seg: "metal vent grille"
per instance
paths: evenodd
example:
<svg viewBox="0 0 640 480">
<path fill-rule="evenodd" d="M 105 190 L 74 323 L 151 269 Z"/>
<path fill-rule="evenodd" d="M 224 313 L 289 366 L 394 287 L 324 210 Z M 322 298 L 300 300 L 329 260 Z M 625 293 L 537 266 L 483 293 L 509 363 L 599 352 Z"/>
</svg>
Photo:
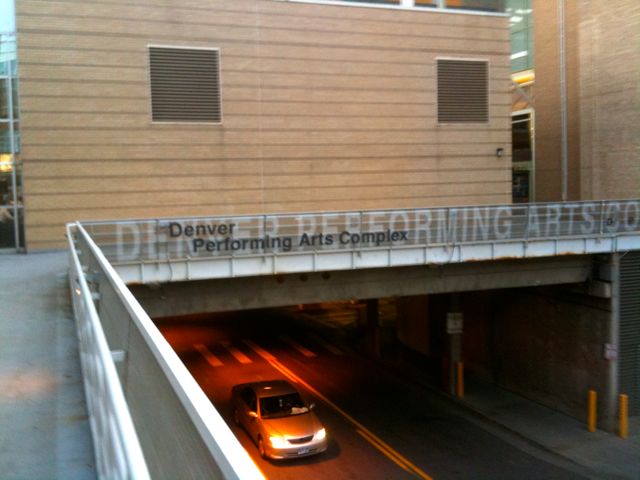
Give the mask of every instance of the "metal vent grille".
<svg viewBox="0 0 640 480">
<path fill-rule="evenodd" d="M 437 85 L 438 123 L 487 123 L 489 115 L 488 100 L 488 63 L 484 61 L 450 60 L 437 60 Z"/>
<path fill-rule="evenodd" d="M 149 47 L 152 115 L 153 121 L 162 122 L 207 122 L 220 123 L 222 118 L 220 84 L 220 65 L 219 50 L 160 47 Z"/>
<path fill-rule="evenodd" d="M 635 416 L 640 415 L 640 251 L 626 253 L 622 258 L 620 264 L 620 320 L 619 343 L 619 386 L 620 392 L 629 395 L 629 414 Z"/>
</svg>

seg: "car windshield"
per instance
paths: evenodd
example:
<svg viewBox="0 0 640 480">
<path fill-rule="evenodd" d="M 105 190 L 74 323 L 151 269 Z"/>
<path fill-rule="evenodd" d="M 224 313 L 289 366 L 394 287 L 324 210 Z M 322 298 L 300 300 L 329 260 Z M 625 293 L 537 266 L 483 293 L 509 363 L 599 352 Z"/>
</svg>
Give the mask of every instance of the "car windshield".
<svg viewBox="0 0 640 480">
<path fill-rule="evenodd" d="M 264 418 L 270 418 L 283 417 L 302 414 L 309 412 L 309 408 L 304 403 L 298 393 L 292 393 L 288 394 L 261 398 L 260 401 L 261 416 Z"/>
</svg>

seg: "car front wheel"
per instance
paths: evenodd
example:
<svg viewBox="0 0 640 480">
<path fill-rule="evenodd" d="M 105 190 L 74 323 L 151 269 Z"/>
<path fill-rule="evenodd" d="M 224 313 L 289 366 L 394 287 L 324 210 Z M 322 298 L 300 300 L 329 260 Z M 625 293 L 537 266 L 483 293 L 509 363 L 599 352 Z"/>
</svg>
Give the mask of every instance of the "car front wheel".
<svg viewBox="0 0 640 480">
<path fill-rule="evenodd" d="M 261 437 L 259 437 L 258 442 L 258 446 L 259 452 L 261 457 L 266 459 L 268 457 L 267 456 L 263 440 Z"/>
</svg>

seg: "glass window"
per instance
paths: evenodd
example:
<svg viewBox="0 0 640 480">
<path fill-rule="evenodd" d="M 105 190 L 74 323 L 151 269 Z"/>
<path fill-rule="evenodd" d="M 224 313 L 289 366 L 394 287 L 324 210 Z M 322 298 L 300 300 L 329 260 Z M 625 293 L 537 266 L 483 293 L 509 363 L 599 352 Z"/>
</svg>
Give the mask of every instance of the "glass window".
<svg viewBox="0 0 640 480">
<path fill-rule="evenodd" d="M 14 201 L 13 180 L 13 175 L 16 174 L 16 189 L 17 191 L 15 197 L 20 204 L 22 201 L 22 190 L 20 181 L 22 170 L 21 166 L 17 161 L 15 165 L 11 161 L 10 155 L 6 154 L 0 154 L 0 205 L 13 205 Z"/>
<path fill-rule="evenodd" d="M 9 122 L 5 121 L 4 122 L 0 121 L 0 154 L 5 153 L 11 153 L 10 130 L 10 126 Z M 20 138 L 18 132 L 18 123 L 14 121 L 14 147 L 16 152 L 20 151 Z"/>
<path fill-rule="evenodd" d="M 18 247 L 24 248 L 24 213 L 22 208 L 20 207 L 16 209 L 12 206 L 6 206 L 0 205 L 0 249 L 12 248 L 11 249 L 16 248 L 16 237 L 15 233 L 17 228 L 19 233 L 19 243 Z M 17 221 L 13 218 L 16 216 L 16 211 L 17 209 Z"/>
<path fill-rule="evenodd" d="M 415 6 L 418 7 L 437 7 L 437 1 L 435 0 L 415 0 Z"/>
<path fill-rule="evenodd" d="M 500 12 L 504 11 L 504 0 L 446 0 L 446 8 L 475 10 L 496 12 Z"/>
<path fill-rule="evenodd" d="M 8 119 L 9 114 L 8 93 L 9 80 L 6 78 L 0 78 L 0 119 Z"/>
<path fill-rule="evenodd" d="M 10 80 L 12 88 L 12 96 L 13 100 L 12 107 L 13 119 L 16 120 L 19 118 L 18 97 L 18 79 L 14 76 L 15 77 Z"/>
<path fill-rule="evenodd" d="M 531 0 L 507 0 L 506 12 L 510 15 L 511 41 L 511 49 L 512 71 L 516 72 L 533 68 L 534 49 L 533 34 L 533 15 L 531 5 Z"/>
<path fill-rule="evenodd" d="M 12 170 L 13 168 L 11 163 L 7 163 L 0 161 L 0 205 L 11 205 L 13 200 L 12 183 Z"/>
<path fill-rule="evenodd" d="M 400 0 L 343 0 L 343 1 L 355 3 L 364 3 L 385 4 L 398 5 L 400 4 Z"/>
</svg>

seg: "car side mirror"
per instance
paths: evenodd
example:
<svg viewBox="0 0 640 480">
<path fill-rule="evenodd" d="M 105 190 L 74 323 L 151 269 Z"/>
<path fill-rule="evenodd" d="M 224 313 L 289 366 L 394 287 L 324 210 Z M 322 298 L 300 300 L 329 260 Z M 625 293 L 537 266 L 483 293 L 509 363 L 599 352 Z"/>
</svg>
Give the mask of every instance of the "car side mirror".
<svg viewBox="0 0 640 480">
<path fill-rule="evenodd" d="M 316 404 L 312 402 L 312 403 L 309 404 L 309 410 L 313 410 L 316 406 Z"/>
<path fill-rule="evenodd" d="M 253 411 L 250 411 L 249 414 L 250 417 L 257 420 L 258 416 L 257 412 Z"/>
</svg>

